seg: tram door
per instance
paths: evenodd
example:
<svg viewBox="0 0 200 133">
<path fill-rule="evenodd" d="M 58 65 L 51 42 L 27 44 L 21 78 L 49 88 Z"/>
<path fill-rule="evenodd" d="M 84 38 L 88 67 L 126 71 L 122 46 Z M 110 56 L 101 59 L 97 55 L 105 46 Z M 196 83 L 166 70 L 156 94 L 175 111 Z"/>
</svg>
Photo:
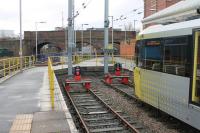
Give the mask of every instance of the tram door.
<svg viewBox="0 0 200 133">
<path fill-rule="evenodd" d="M 193 52 L 194 56 L 194 61 L 193 65 L 194 63 L 193 70 L 193 78 L 192 93 L 192 102 L 196 103 L 200 105 L 200 31 L 195 31 L 193 37 L 194 35 L 194 51 L 193 49 L 194 53 Z"/>
</svg>

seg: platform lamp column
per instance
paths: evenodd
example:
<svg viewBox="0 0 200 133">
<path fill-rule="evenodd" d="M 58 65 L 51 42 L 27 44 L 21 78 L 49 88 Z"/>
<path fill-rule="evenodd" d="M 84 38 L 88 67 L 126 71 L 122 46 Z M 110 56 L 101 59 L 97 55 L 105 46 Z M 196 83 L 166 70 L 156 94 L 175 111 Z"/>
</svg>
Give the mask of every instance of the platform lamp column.
<svg viewBox="0 0 200 133">
<path fill-rule="evenodd" d="M 23 63 L 22 65 L 23 61 L 22 56 L 23 56 L 22 49 L 22 2 L 23 1 L 19 0 L 19 7 L 20 21 L 20 48 L 19 52 L 20 60 L 20 71 L 22 71 L 23 65 Z"/>
<path fill-rule="evenodd" d="M 94 28 L 92 26 L 90 29 L 90 58 L 92 55 L 92 30 L 94 30 Z"/>
<path fill-rule="evenodd" d="M 104 14 L 105 12 L 104 17 L 104 74 L 108 74 L 108 39 L 109 31 L 108 33 L 109 23 L 109 18 L 108 20 L 109 12 L 109 0 L 105 0 L 105 9 Z"/>
<path fill-rule="evenodd" d="M 114 20 L 114 16 L 108 16 L 111 17 L 112 21 L 112 45 L 113 47 L 114 40 L 114 36 L 113 33 L 114 35 L 114 30 L 113 26 L 114 26 L 113 22 Z"/>
<path fill-rule="evenodd" d="M 90 57 L 91 59 L 92 51 L 92 45 L 91 42 L 92 44 L 91 40 L 92 42 L 91 37 L 91 31 L 92 29 L 90 27 Z"/>
<path fill-rule="evenodd" d="M 124 34 L 125 38 L 125 43 L 127 43 L 127 32 L 126 34 L 127 30 L 125 25 L 124 24 L 124 28 L 125 32 L 124 30 L 125 36 Z"/>
<path fill-rule="evenodd" d="M 90 25 L 88 24 L 82 24 L 81 39 L 81 45 L 82 57 L 83 55 L 83 43 L 84 39 L 83 34 L 83 29 L 84 25 Z"/>
<path fill-rule="evenodd" d="M 136 31 L 136 21 L 138 20 L 134 20 L 134 31 Z"/>
<path fill-rule="evenodd" d="M 35 50 L 36 54 L 36 60 L 37 62 L 38 52 L 38 46 L 37 48 L 38 44 L 38 24 L 41 23 L 47 23 L 45 22 L 35 22 L 35 35 L 36 39 L 35 37 L 36 44 L 35 48 L 36 46 L 36 52 Z"/>
<path fill-rule="evenodd" d="M 74 7 L 74 0 L 68 0 L 68 41 L 66 36 L 65 40 L 66 39 L 65 43 L 66 41 L 66 46 L 68 57 L 68 75 L 72 76 L 72 66 L 73 68 L 72 63 L 72 48 L 74 44 L 74 25 L 73 27 L 74 23 L 74 18 L 73 14 L 74 10 L 73 11 Z"/>
<path fill-rule="evenodd" d="M 136 31 L 136 22 L 139 21 L 134 19 L 134 31 Z M 144 12 L 139 12 L 135 15 L 139 15 L 143 13 Z M 137 9 L 133 10 L 136 11 L 137 11 Z"/>
</svg>

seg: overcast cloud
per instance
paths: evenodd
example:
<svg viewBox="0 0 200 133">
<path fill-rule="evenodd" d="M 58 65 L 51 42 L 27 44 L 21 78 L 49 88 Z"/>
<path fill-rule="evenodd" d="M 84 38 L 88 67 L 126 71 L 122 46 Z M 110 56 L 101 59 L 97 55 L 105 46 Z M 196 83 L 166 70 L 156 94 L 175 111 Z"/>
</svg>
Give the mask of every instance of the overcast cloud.
<svg viewBox="0 0 200 133">
<path fill-rule="evenodd" d="M 67 24 L 67 7 L 68 0 L 22 0 L 23 20 L 23 30 L 35 30 L 35 21 L 46 21 L 46 24 L 40 24 L 38 27 L 39 30 L 54 30 L 54 28 L 62 26 L 62 10 L 64 14 L 64 21 L 65 27 Z M 86 23 L 91 25 L 89 26 L 98 27 L 103 27 L 104 15 L 104 0 L 75 0 L 75 11 L 79 9 L 80 15 L 76 19 L 76 28 L 80 30 L 81 24 Z M 128 15 L 127 19 L 123 21 L 119 21 L 114 23 L 115 28 L 120 26 L 118 25 L 123 25 L 131 22 L 135 19 L 140 20 L 142 19 L 143 15 L 137 15 L 133 12 L 130 12 L 134 9 L 138 9 L 138 12 L 143 10 L 143 0 L 110 0 L 110 15 L 112 15 L 116 18 L 118 18 L 122 15 Z M 14 31 L 19 34 L 19 0 L 0 0 L 0 29 L 16 30 Z M 91 2 L 86 9 L 82 10 L 82 3 L 86 3 Z M 141 25 L 138 21 L 136 27 L 138 27 Z"/>
</svg>

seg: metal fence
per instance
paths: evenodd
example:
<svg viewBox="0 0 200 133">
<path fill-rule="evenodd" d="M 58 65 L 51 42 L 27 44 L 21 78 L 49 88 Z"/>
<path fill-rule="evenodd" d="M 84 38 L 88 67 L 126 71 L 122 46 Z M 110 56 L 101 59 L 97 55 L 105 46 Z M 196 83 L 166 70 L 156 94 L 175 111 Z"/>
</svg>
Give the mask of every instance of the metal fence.
<svg viewBox="0 0 200 133">
<path fill-rule="evenodd" d="M 87 66 L 103 66 L 104 64 L 104 56 L 102 55 L 74 55 L 72 59 L 72 61 L 74 65 Z M 109 65 L 114 65 L 116 63 L 121 63 L 124 68 L 129 68 L 131 69 L 134 65 L 135 67 L 135 60 L 134 56 L 130 55 L 131 56 L 112 55 L 111 53 L 108 58 Z M 52 65 L 61 65 L 63 69 L 64 65 L 65 65 L 69 64 L 68 63 L 67 57 L 61 56 L 51 56 Z"/>
<path fill-rule="evenodd" d="M 19 72 L 20 66 L 20 57 L 12 57 L 14 58 L 9 58 L 1 59 L 0 62 L 0 78 L 2 78 L 17 72 L 18 70 Z M 22 57 L 22 66 L 23 70 L 24 68 L 28 68 L 34 65 L 35 63 L 35 57 L 33 56 L 26 56 Z"/>
</svg>

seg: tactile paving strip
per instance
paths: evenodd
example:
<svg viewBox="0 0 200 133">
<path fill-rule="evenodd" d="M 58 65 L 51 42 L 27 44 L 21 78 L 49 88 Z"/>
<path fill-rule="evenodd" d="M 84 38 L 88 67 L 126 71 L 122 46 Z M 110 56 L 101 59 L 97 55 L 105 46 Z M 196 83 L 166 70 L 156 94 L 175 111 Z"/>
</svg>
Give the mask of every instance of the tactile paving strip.
<svg viewBox="0 0 200 133">
<path fill-rule="evenodd" d="M 11 128 L 9 133 L 30 133 L 31 131 L 31 126 L 33 118 L 33 114 L 20 114 L 16 116 L 15 120 L 14 120 Z"/>
</svg>

